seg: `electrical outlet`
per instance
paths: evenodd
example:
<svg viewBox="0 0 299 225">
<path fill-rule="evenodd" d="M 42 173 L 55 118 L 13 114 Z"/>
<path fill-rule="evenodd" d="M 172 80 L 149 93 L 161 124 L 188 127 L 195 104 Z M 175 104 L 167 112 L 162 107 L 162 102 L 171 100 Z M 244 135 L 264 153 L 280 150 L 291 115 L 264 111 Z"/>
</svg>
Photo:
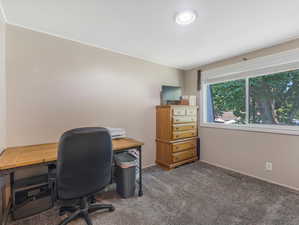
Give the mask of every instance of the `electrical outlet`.
<svg viewBox="0 0 299 225">
<path fill-rule="evenodd" d="M 266 171 L 272 171 L 272 162 L 266 162 L 265 169 L 266 167 Z"/>
</svg>

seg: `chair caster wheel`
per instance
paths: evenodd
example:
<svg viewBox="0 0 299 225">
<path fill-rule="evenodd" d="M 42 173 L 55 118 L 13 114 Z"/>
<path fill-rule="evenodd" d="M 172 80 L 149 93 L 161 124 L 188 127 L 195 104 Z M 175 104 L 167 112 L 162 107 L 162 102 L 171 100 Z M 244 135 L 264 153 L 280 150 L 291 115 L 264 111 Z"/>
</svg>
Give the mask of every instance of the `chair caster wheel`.
<svg viewBox="0 0 299 225">
<path fill-rule="evenodd" d="M 60 217 L 65 215 L 66 213 L 66 211 L 59 211 L 59 215 Z"/>
<path fill-rule="evenodd" d="M 96 203 L 96 199 L 94 198 L 91 199 L 91 204 L 95 204 Z"/>
<path fill-rule="evenodd" d="M 111 212 L 115 211 L 115 207 L 111 206 L 113 207 L 109 208 L 109 212 Z"/>
</svg>

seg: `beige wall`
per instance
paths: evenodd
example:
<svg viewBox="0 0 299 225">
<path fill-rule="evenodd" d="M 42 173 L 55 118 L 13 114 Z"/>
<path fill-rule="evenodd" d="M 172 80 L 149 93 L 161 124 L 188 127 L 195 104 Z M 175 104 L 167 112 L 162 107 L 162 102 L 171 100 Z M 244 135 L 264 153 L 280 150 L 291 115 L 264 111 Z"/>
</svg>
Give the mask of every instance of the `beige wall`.
<svg viewBox="0 0 299 225">
<path fill-rule="evenodd" d="M 56 142 L 62 133 L 68 129 L 84 126 L 99 126 L 122 127 L 127 130 L 128 136 L 136 138 L 145 142 L 143 158 L 145 166 L 153 164 L 155 159 L 155 105 L 160 104 L 160 88 L 162 84 L 175 85 L 182 85 L 182 71 L 151 63 L 145 61 L 84 45 L 71 41 L 9 25 L 7 25 L 7 97 L 8 101 L 7 112 L 7 142 L 8 146 L 26 145 L 50 142 Z"/>
<path fill-rule="evenodd" d="M 5 31 L 6 27 L 3 16 L 2 15 L 0 10 L 0 154 L 4 147 L 5 149 L 6 141 L 6 89 L 5 70 Z"/>
<path fill-rule="evenodd" d="M 231 169 L 253 176 L 276 183 L 288 186 L 299 190 L 299 181 L 298 177 L 299 169 L 299 165 L 298 161 L 299 157 L 299 137 L 297 136 L 252 132 L 223 129 L 200 127 L 201 147 L 201 160 L 220 166 Z M 265 171 L 265 162 L 270 160 L 273 164 L 273 171 L 271 172 Z"/>
<path fill-rule="evenodd" d="M 189 70 L 184 72 L 184 86 L 183 91 L 184 95 L 197 95 L 197 70 Z"/>
<path fill-rule="evenodd" d="M 251 132 L 245 131 L 200 127 L 201 147 L 201 160 L 220 166 L 269 181 L 291 187 L 299 190 L 299 181 L 298 177 L 299 169 L 299 136 L 273 134 L 271 133 Z M 241 62 L 243 58 L 252 59 L 257 57 L 264 56 L 295 48 L 299 48 L 299 39 L 289 42 L 232 58 L 210 64 L 185 72 L 184 84 L 185 86 L 185 92 L 196 94 L 196 85 L 197 69 L 201 69 L 203 71 L 230 64 Z M 273 171 L 269 172 L 265 171 L 265 162 L 270 160 L 273 164 Z"/>
</svg>

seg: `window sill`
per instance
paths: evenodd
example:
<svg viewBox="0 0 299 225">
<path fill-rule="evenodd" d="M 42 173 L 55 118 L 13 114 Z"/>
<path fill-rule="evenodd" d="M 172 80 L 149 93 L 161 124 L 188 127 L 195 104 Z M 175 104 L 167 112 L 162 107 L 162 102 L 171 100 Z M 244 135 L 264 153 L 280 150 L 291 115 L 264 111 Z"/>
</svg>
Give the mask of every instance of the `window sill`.
<svg viewBox="0 0 299 225">
<path fill-rule="evenodd" d="M 201 122 L 200 127 L 214 128 L 222 129 L 237 130 L 239 130 L 251 132 L 255 132 L 270 133 L 288 135 L 292 135 L 299 136 L 299 126 L 297 127 L 288 126 L 270 125 L 260 125 L 256 124 L 248 125 L 235 125 L 227 124 L 209 123 L 202 123 Z"/>
</svg>

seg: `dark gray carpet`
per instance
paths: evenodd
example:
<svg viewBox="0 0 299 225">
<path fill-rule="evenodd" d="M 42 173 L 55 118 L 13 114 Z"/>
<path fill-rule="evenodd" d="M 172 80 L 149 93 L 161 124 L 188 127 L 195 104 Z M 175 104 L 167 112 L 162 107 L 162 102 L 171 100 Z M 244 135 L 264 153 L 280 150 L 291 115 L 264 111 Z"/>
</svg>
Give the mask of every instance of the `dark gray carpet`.
<svg viewBox="0 0 299 225">
<path fill-rule="evenodd" d="M 176 169 L 169 172 L 161 170 L 157 167 L 147 168 L 144 173 L 144 196 L 140 198 L 136 197 L 128 199 L 120 199 L 115 193 L 106 193 L 99 196 L 105 202 L 114 204 L 116 211 L 111 213 L 107 212 L 97 212 L 92 215 L 92 219 L 95 225 L 199 225 L 271 225 L 299 225 L 299 196 L 296 192 L 271 184 L 202 163 L 197 162 Z M 53 209 L 36 216 L 18 221 L 8 223 L 11 225 L 57 225 L 62 218 L 58 217 L 57 209 Z M 79 219 L 70 224 L 75 225 L 84 225 L 83 220 Z"/>
</svg>

